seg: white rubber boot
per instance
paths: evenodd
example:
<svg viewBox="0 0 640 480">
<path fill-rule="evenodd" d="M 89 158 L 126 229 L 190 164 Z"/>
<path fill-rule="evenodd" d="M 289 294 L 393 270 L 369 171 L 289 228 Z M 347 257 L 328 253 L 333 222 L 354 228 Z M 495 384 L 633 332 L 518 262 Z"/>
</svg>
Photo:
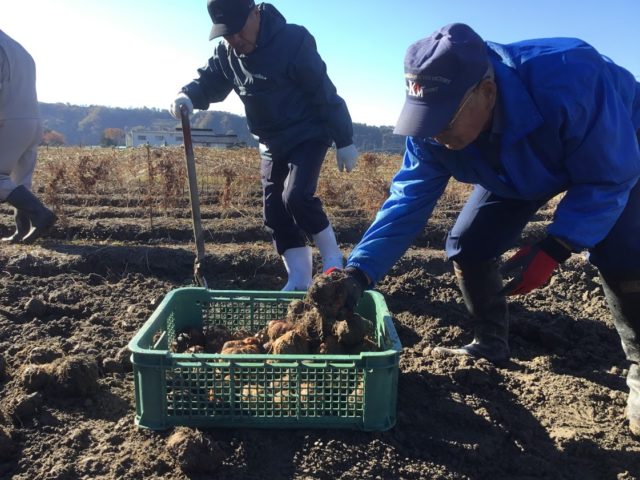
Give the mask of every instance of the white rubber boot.
<svg viewBox="0 0 640 480">
<path fill-rule="evenodd" d="M 333 267 L 340 269 L 344 268 L 344 262 L 342 253 L 338 246 L 335 234 L 331 224 L 329 226 L 317 234 L 312 235 L 313 241 L 318 248 L 322 257 L 323 265 L 322 271 L 324 272 Z"/>
<path fill-rule="evenodd" d="M 287 283 L 282 289 L 282 291 L 306 291 L 312 283 L 312 249 L 308 246 L 302 247 L 292 248 L 285 251 L 282 256 L 283 261 L 288 274 L 288 279 Z"/>
</svg>

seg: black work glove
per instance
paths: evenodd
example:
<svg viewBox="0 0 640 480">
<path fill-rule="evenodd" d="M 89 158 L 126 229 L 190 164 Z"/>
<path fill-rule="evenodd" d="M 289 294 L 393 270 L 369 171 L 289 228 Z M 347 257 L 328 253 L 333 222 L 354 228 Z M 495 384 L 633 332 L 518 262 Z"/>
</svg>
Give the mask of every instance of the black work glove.
<svg viewBox="0 0 640 480">
<path fill-rule="evenodd" d="M 344 298 L 343 306 L 350 312 L 354 310 L 362 296 L 364 291 L 369 285 L 369 280 L 364 272 L 357 268 L 352 266 L 350 266 L 341 271 L 345 274 L 339 279 L 339 288 L 342 292 L 341 298 Z M 330 275 L 334 272 L 340 272 L 341 270 L 336 267 L 332 267 L 324 272 L 325 275 Z"/>
<path fill-rule="evenodd" d="M 571 251 L 564 245 L 552 236 L 548 236 L 543 240 L 532 246 L 523 247 L 503 264 L 500 270 L 503 276 L 512 278 L 499 293 L 509 296 L 512 295 L 525 294 L 544 285 L 548 280 L 558 265 L 570 257 Z"/>
<path fill-rule="evenodd" d="M 351 311 L 355 309 L 363 294 L 365 289 L 369 286 L 369 281 L 365 273 L 355 267 L 349 266 L 344 270 L 347 274 L 347 278 L 345 282 L 345 289 L 347 296 L 345 302 L 345 307 Z"/>
</svg>

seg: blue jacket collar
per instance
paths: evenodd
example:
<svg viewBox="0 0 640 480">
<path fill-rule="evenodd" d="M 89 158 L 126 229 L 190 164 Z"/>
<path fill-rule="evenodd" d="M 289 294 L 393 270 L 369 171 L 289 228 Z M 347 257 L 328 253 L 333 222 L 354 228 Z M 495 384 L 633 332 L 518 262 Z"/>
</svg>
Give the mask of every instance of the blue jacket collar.
<svg viewBox="0 0 640 480">
<path fill-rule="evenodd" d="M 543 124 L 543 118 L 523 83 L 515 71 L 506 51 L 500 48 L 499 44 L 488 42 L 489 51 L 494 70 L 500 101 L 496 102 L 496 108 L 502 108 L 502 146 L 514 143 Z"/>
</svg>

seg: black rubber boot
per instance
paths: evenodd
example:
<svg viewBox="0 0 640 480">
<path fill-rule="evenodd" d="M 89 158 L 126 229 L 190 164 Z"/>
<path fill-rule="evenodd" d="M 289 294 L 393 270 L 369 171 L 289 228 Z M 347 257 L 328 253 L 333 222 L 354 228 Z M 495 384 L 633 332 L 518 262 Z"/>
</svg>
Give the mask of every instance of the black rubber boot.
<svg viewBox="0 0 640 480">
<path fill-rule="evenodd" d="M 627 384 L 630 389 L 627 404 L 626 414 L 631 432 L 636 436 L 640 437 L 640 274 L 636 279 L 622 280 L 606 276 L 601 274 L 602 284 L 607 301 L 612 314 L 615 327 L 620 337 L 623 349 L 627 359 L 631 362 L 627 377 Z"/>
<path fill-rule="evenodd" d="M 16 230 L 11 236 L 2 238 L 1 241 L 8 243 L 16 243 L 20 242 L 25 235 L 27 235 L 30 230 L 31 226 L 29 218 L 22 210 L 15 208 L 14 211 L 14 219 L 16 227 Z"/>
<path fill-rule="evenodd" d="M 11 192 L 6 201 L 15 208 L 21 211 L 28 217 L 31 227 L 29 231 L 20 239 L 20 243 L 30 243 L 44 234 L 56 222 L 57 218 L 53 212 L 43 205 L 41 201 L 31 192 L 21 184 Z"/>
<path fill-rule="evenodd" d="M 504 363 L 509 359 L 510 353 L 508 343 L 509 319 L 506 297 L 497 293 L 502 289 L 502 276 L 500 275 L 497 261 L 491 261 L 472 266 L 461 266 L 454 262 L 455 273 L 466 305 L 474 323 L 474 339 L 472 343 L 459 348 L 436 347 L 434 351 L 445 354 L 466 355 L 485 358 L 495 364 Z"/>
</svg>

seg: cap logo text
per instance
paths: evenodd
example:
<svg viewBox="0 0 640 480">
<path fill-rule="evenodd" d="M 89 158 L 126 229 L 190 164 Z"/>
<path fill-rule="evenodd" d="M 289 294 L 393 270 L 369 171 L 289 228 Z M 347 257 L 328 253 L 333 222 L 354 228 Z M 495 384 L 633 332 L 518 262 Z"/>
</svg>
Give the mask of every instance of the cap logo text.
<svg viewBox="0 0 640 480">
<path fill-rule="evenodd" d="M 422 86 L 416 82 L 408 80 L 407 85 L 407 94 L 410 96 L 419 98 L 423 98 L 424 94 Z"/>
</svg>

